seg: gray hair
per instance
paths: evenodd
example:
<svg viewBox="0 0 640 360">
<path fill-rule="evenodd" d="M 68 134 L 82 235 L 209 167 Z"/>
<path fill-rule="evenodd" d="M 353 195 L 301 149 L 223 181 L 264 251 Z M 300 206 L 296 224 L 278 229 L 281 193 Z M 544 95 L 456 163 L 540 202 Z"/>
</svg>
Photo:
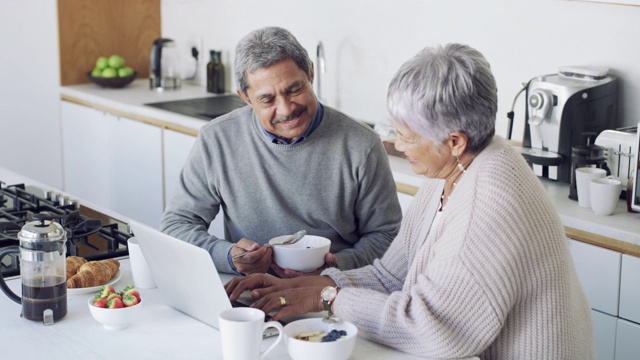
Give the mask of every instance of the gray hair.
<svg viewBox="0 0 640 360">
<path fill-rule="evenodd" d="M 396 73 L 389 86 L 387 101 L 389 111 L 395 122 L 402 124 L 429 140 L 434 141 L 439 149 L 443 141 L 447 139 L 450 133 L 457 131 L 464 132 L 468 138 L 467 150 L 473 154 L 480 152 L 491 140 L 495 133 L 495 122 L 497 110 L 497 87 L 488 62 L 480 52 L 466 45 L 456 44 L 448 44 L 444 46 L 427 47 L 402 65 Z"/>
<path fill-rule="evenodd" d="M 246 96 L 249 85 L 246 78 L 247 74 L 259 69 L 265 68 L 287 59 L 292 59 L 302 71 L 306 73 L 309 80 L 312 81 L 312 62 L 306 50 L 289 31 L 278 27 L 267 27 L 253 31 L 242 38 L 236 47 L 235 60 L 235 73 L 238 87 Z"/>
</svg>

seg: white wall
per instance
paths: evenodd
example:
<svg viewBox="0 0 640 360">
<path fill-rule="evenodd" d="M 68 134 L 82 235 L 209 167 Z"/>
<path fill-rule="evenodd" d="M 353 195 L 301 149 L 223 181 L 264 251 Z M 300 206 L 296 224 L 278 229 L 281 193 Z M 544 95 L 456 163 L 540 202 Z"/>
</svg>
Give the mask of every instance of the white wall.
<svg viewBox="0 0 640 360">
<path fill-rule="evenodd" d="M 270 25 L 288 28 L 307 49 L 314 59 L 316 46 L 320 40 L 324 43 L 327 71 L 323 80 L 323 96 L 327 104 L 338 108 L 356 118 L 372 123 L 386 119 L 386 88 L 393 74 L 402 63 L 426 45 L 451 42 L 466 43 L 480 50 L 491 63 L 499 88 L 498 134 L 505 136 L 507 124 L 506 115 L 521 84 L 538 75 L 556 73 L 560 65 L 593 65 L 609 67 L 611 73 L 620 77 L 619 125 L 635 125 L 640 119 L 640 7 L 561 0 L 310 0 L 286 0 L 162 0 L 162 35 L 184 43 L 194 37 L 203 37 L 205 51 L 201 75 L 210 49 L 222 50 L 226 67 L 231 68 L 235 43 L 252 29 Z M 516 107 L 516 124 L 513 138 L 522 139 L 525 96 L 521 96 Z"/>
<path fill-rule="evenodd" d="M 1 0 L 0 5 L 0 76 L 0 166 L 11 170 L 57 188 L 62 188 L 62 169 L 59 112 L 59 61 L 56 0 L 25 0 L 15 1 Z"/>
</svg>

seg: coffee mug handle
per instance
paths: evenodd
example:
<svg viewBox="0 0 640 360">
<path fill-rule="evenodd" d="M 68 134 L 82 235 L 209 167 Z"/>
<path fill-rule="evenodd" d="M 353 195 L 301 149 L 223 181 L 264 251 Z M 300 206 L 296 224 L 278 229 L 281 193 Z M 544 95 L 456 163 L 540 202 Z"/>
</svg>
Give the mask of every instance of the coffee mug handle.
<svg viewBox="0 0 640 360">
<path fill-rule="evenodd" d="M 283 327 L 279 322 L 275 321 L 270 321 L 265 323 L 264 324 L 263 331 L 269 328 L 274 328 L 278 329 L 278 337 L 272 344 L 272 345 L 260 354 L 260 359 L 262 359 L 272 350 L 279 344 L 283 337 L 284 333 Z"/>
</svg>

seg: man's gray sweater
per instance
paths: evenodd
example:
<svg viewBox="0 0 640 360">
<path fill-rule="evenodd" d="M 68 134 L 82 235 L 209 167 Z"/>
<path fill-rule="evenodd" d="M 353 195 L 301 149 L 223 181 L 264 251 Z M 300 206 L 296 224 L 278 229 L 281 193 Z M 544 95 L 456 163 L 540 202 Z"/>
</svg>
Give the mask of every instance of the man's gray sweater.
<svg viewBox="0 0 640 360">
<path fill-rule="evenodd" d="M 309 137 L 299 143 L 288 145 L 275 144 L 268 138 L 250 106 L 246 106 L 214 120 L 203 126 L 180 175 L 179 184 L 161 219 L 161 230 L 178 238 L 202 247 L 210 252 L 218 271 L 233 272 L 227 256 L 232 244 L 244 237 L 262 244 L 267 243 L 271 238 L 304 229 L 310 234 L 327 237 L 332 240 L 331 251 L 337 256 L 339 268 L 344 270 L 363 266 L 382 256 L 398 232 L 401 219 L 401 212 L 388 159 L 381 142 L 376 133 L 366 126 L 325 105 L 322 122 Z M 207 233 L 208 226 L 218 213 L 221 206 L 224 212 L 225 239 L 220 239 Z"/>
</svg>

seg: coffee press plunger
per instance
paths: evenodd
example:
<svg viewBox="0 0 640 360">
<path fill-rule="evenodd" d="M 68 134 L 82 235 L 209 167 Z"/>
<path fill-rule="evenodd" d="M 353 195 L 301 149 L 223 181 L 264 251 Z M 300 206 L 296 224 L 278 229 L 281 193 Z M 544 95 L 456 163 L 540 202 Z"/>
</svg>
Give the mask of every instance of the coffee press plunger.
<svg viewBox="0 0 640 360">
<path fill-rule="evenodd" d="M 22 305 L 22 317 L 30 320 L 41 321 L 48 325 L 64 317 L 67 313 L 66 260 L 66 232 L 61 225 L 51 220 L 51 215 L 43 213 L 33 215 L 33 221 L 26 223 L 18 234 L 20 245 L 0 249 L 0 259 L 11 253 L 20 253 L 20 270 L 22 285 L 22 297 L 17 296 L 7 285 L 0 275 L 0 288 L 12 300 Z"/>
</svg>

